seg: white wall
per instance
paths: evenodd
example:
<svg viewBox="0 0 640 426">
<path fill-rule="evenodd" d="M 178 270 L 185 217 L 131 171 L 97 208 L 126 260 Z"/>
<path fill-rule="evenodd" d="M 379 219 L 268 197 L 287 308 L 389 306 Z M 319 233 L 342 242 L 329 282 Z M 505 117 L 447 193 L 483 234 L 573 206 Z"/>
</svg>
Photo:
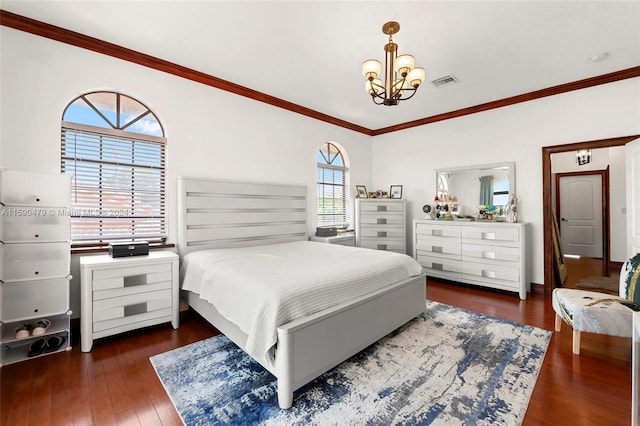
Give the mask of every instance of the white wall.
<svg viewBox="0 0 640 426">
<path fill-rule="evenodd" d="M 433 201 L 435 190 L 435 169 L 511 161 L 515 161 L 516 186 L 515 191 L 518 197 L 519 221 L 528 223 L 528 253 L 530 281 L 540 284 L 544 283 L 542 192 L 542 147 L 584 141 L 631 135 L 640 133 L 640 78 L 634 78 L 466 116 L 375 137 L 373 141 L 373 186 L 385 187 L 391 184 L 404 184 L 404 195 L 408 203 L 409 220 L 422 217 L 421 205 Z M 421 96 L 429 96 L 426 89 Z"/>
<path fill-rule="evenodd" d="M 0 103 L 0 166 L 11 169 L 56 172 L 60 171 L 60 128 L 63 109 L 76 96 L 91 90 L 114 90 L 134 97 L 152 109 L 164 126 L 168 140 L 167 151 L 167 205 L 169 242 L 177 242 L 176 180 L 178 176 L 204 177 L 304 185 L 308 187 L 309 231 L 315 232 L 316 178 L 316 152 L 324 141 L 334 141 L 346 149 L 350 164 L 351 181 L 371 187 L 371 137 L 246 98 L 116 59 L 4 27 L 0 27 L 0 81 L 2 92 Z M 75 314 L 79 313 L 79 281 L 78 260 L 73 258 L 72 307 Z"/>
</svg>

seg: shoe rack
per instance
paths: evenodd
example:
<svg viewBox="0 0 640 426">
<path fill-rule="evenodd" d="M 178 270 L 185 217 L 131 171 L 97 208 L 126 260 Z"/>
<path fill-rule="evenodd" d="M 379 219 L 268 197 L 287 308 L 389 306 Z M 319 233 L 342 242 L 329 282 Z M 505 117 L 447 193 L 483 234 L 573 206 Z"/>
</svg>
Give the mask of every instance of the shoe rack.
<svg viewBox="0 0 640 426">
<path fill-rule="evenodd" d="M 70 316 L 69 301 L 70 255 L 70 175 L 6 170 L 0 170 L 0 255 L 0 366 L 70 349 Z"/>
</svg>

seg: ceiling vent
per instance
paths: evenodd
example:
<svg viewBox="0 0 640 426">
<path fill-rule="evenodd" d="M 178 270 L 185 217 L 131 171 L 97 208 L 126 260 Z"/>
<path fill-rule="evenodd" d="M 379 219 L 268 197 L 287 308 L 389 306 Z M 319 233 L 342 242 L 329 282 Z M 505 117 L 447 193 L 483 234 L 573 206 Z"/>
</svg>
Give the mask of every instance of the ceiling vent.
<svg viewBox="0 0 640 426">
<path fill-rule="evenodd" d="M 441 87 L 447 85 L 454 84 L 458 82 L 458 79 L 452 75 L 448 75 L 443 77 L 436 79 L 432 81 L 433 85 L 437 87 Z"/>
</svg>

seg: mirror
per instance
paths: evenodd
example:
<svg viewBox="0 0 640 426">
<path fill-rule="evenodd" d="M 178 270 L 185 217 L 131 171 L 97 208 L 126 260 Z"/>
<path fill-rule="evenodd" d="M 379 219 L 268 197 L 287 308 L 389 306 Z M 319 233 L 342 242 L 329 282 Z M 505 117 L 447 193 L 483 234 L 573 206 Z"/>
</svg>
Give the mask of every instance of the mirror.
<svg viewBox="0 0 640 426">
<path fill-rule="evenodd" d="M 492 216 L 503 219 L 508 213 L 508 206 L 510 198 L 515 192 L 515 162 L 507 162 L 472 166 L 441 169 L 436 169 L 436 193 L 438 200 L 436 204 L 436 216 L 442 210 L 458 217 L 477 217 L 481 205 L 490 205 L 496 207 L 490 210 Z"/>
</svg>

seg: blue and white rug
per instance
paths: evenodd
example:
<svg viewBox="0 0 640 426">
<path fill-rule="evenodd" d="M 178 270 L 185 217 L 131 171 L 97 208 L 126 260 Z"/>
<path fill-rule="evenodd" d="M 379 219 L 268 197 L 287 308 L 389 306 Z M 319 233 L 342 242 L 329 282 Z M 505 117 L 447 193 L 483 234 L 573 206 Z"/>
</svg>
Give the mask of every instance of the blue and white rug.
<svg viewBox="0 0 640 426">
<path fill-rule="evenodd" d="M 311 424 L 360 425 L 422 424 L 427 425 L 517 425 L 522 423 L 551 335 L 549 331 L 482 315 L 430 301 L 423 318 L 417 318 L 312 382 L 294 395 L 294 406 L 288 410 L 279 410 L 275 378 L 224 336 L 220 335 L 151 357 L 151 362 L 185 425 L 235 424 L 240 425 L 307 425 Z"/>
</svg>

